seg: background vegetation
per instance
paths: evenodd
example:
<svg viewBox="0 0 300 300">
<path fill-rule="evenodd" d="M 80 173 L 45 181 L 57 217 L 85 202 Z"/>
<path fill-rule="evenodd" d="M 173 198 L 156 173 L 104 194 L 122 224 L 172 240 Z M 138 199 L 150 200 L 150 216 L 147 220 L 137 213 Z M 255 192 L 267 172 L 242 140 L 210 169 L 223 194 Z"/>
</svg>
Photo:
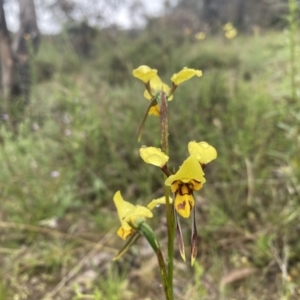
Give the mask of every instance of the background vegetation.
<svg viewBox="0 0 300 300">
<path fill-rule="evenodd" d="M 162 19 L 148 24 L 143 32 L 124 32 L 113 27 L 100 30 L 91 29 L 89 36 L 64 30 L 59 36 L 43 36 L 38 54 L 31 63 L 33 84 L 30 102 L 15 131 L 15 116 L 3 112 L 0 130 L 0 155 L 2 164 L 0 175 L 0 299 L 110 299 L 163 299 L 154 255 L 142 239 L 121 261 L 113 264 L 112 259 L 123 243 L 115 234 L 119 225 L 112 199 L 114 192 L 120 189 L 125 199 L 142 204 L 162 195 L 160 172 L 145 165 L 139 157 L 138 150 L 141 145 L 159 146 L 158 120 L 153 117 L 148 119 L 140 145 L 137 141 L 137 131 L 148 104 L 143 98 L 143 86 L 131 76 L 132 69 L 144 64 L 157 68 L 164 81 L 168 82 L 171 75 L 186 66 L 203 70 L 203 77 L 183 84 L 176 92 L 174 101 L 170 102 L 170 141 L 171 163 L 175 168 L 187 156 L 187 144 L 190 140 L 207 141 L 218 149 L 218 159 L 209 166 L 206 172 L 207 183 L 202 191 L 196 194 L 196 205 L 201 252 L 194 269 L 182 262 L 178 253 L 175 265 L 175 292 L 177 299 L 299 299 L 300 293 L 300 219 L 300 122 L 298 80 L 298 57 L 297 28 L 291 26 L 279 31 L 264 30 L 258 27 L 247 34 L 240 33 L 230 41 L 224 37 L 222 27 L 214 34 L 208 34 L 204 40 L 197 40 L 191 30 L 168 27 Z M 164 244 L 166 234 L 164 211 L 159 207 L 152 223 Z M 289 24 L 297 24 L 292 17 Z"/>
</svg>

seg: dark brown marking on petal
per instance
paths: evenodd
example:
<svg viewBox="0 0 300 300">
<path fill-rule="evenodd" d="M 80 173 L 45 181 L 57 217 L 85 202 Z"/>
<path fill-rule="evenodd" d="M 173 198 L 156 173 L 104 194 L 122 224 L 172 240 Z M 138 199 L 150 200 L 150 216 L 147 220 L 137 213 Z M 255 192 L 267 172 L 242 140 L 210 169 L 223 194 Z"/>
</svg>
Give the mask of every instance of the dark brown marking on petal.
<svg viewBox="0 0 300 300">
<path fill-rule="evenodd" d="M 183 202 L 177 205 L 177 209 L 180 210 L 184 210 L 186 205 L 186 201 Z"/>
<path fill-rule="evenodd" d="M 194 190 L 194 183 L 201 184 L 201 182 L 194 179 L 193 178 L 189 184 L 189 188 L 192 190 Z"/>
<path fill-rule="evenodd" d="M 178 190 L 178 191 L 181 196 L 185 195 L 189 195 L 191 194 L 193 189 L 191 188 L 189 183 L 187 184 L 180 184 Z M 187 192 L 183 192 L 183 187 L 187 187 L 188 191 Z"/>
<path fill-rule="evenodd" d="M 171 188 L 174 184 L 175 186 L 178 181 L 179 180 L 177 180 L 175 181 L 171 184 Z M 178 187 L 175 191 L 175 194 L 178 190 Z"/>
<path fill-rule="evenodd" d="M 189 201 L 190 209 L 191 211 L 193 208 L 191 201 Z M 192 196 L 193 198 L 193 195 Z"/>
</svg>

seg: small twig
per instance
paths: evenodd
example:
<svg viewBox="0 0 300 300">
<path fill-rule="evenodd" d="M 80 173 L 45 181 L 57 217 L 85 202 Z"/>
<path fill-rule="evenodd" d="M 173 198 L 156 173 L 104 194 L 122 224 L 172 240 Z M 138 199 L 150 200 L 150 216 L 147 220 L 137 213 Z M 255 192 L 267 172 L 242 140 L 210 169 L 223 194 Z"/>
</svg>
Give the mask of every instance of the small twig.
<svg viewBox="0 0 300 300">
<path fill-rule="evenodd" d="M 91 249 L 89 253 L 80 260 L 77 265 L 72 268 L 68 273 L 56 286 L 52 291 L 47 294 L 46 295 L 42 300 L 49 300 L 54 299 L 53 297 L 58 294 L 61 289 L 77 274 L 84 265 L 85 264 L 87 260 L 91 259 L 97 252 L 97 251 L 101 249 L 106 242 L 110 239 L 112 235 L 113 230 L 111 230 Z"/>
<path fill-rule="evenodd" d="M 9 222 L 1 222 L 0 220 L 0 228 L 9 229 L 13 229 L 24 230 L 39 233 L 46 234 L 48 235 L 66 239 L 72 240 L 78 243 L 91 245 L 100 249 L 105 249 L 110 251 L 117 254 L 117 250 L 107 246 L 102 245 L 98 243 L 79 237 L 77 237 L 73 235 L 61 232 L 52 229 L 26 224 L 17 223 Z"/>
<path fill-rule="evenodd" d="M 253 169 L 250 161 L 247 157 L 245 160 L 245 161 L 247 173 L 248 188 L 247 199 L 247 205 L 250 206 L 252 201 L 254 189 L 254 185 L 253 182 L 254 178 L 253 173 Z"/>
<path fill-rule="evenodd" d="M 283 238 L 283 257 L 281 258 L 278 252 L 278 251 L 270 241 L 269 245 L 270 249 L 273 255 L 275 260 L 277 263 L 279 268 L 280 268 L 282 275 L 282 281 L 284 286 L 289 280 L 288 270 L 289 258 L 289 248 L 287 244 L 287 239 L 285 235 Z"/>
<path fill-rule="evenodd" d="M 19 249 L 13 249 L 1 247 L 0 249 L 0 253 L 4 253 L 6 254 L 9 253 L 7 254 L 15 253 L 19 251 Z"/>
</svg>

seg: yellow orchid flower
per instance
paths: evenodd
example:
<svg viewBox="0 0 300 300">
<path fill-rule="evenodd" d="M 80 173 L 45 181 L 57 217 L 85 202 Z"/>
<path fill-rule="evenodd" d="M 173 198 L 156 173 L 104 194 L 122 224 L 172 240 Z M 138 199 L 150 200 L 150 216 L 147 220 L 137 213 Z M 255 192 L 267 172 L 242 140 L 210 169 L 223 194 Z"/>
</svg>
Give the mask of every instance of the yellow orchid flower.
<svg viewBox="0 0 300 300">
<path fill-rule="evenodd" d="M 206 37 L 206 33 L 202 31 L 195 34 L 195 39 L 200 40 L 204 40 Z"/>
<path fill-rule="evenodd" d="M 118 212 L 118 216 L 121 223 L 121 226 L 117 232 L 118 236 L 125 240 L 125 239 L 135 231 L 129 224 L 130 223 L 137 227 L 138 227 L 140 223 L 145 221 L 146 218 L 152 218 L 153 216 L 152 212 L 146 207 L 138 205 L 134 205 L 129 202 L 125 201 L 122 197 L 120 191 L 117 191 L 114 196 L 113 199 Z"/>
<path fill-rule="evenodd" d="M 148 83 L 151 79 L 157 75 L 157 71 L 156 69 L 152 69 L 149 67 L 145 65 L 143 65 L 132 71 L 133 76 L 139 79 L 145 83 Z"/>
<path fill-rule="evenodd" d="M 185 81 L 190 79 L 194 76 L 202 77 L 202 71 L 200 70 L 198 70 L 187 68 L 186 67 L 178 73 L 174 74 L 171 78 L 171 81 L 177 86 Z"/>
<path fill-rule="evenodd" d="M 207 164 L 211 161 L 217 158 L 217 152 L 215 148 L 204 141 L 198 143 L 195 141 L 190 141 L 188 145 L 188 150 L 190 154 L 191 155 L 195 156 L 200 163 L 203 164 Z"/>
<path fill-rule="evenodd" d="M 234 27 L 233 29 L 226 31 L 225 30 L 225 34 L 224 32 L 226 38 L 228 39 L 232 39 L 236 37 L 238 33 L 236 29 Z"/>
<path fill-rule="evenodd" d="M 146 163 L 151 164 L 155 166 L 162 167 L 168 162 L 169 158 L 166 154 L 161 151 L 161 149 L 153 147 L 146 147 L 144 146 L 140 148 L 140 155 L 141 157 Z"/>
<path fill-rule="evenodd" d="M 228 39 L 233 39 L 238 33 L 238 32 L 235 27 L 234 27 L 232 23 L 226 23 L 223 27 L 225 37 Z"/>
<path fill-rule="evenodd" d="M 161 91 L 164 91 L 167 96 L 169 91 L 170 91 L 170 87 L 162 81 L 158 75 L 157 75 L 150 80 L 150 85 L 153 96 L 154 95 Z M 153 98 L 146 89 L 143 96 L 147 99 L 150 100 Z M 168 98 L 168 101 L 170 101 L 173 99 L 173 95 Z"/>
<path fill-rule="evenodd" d="M 194 206 L 193 190 L 200 190 L 205 182 L 204 173 L 196 157 L 194 156 L 190 156 L 184 161 L 182 165 L 179 169 L 176 174 L 169 176 L 165 182 L 165 186 L 171 186 L 171 190 L 175 195 L 175 208 L 179 214 L 185 218 L 188 218 L 192 209 Z"/>
<path fill-rule="evenodd" d="M 149 83 L 150 85 L 151 92 L 152 95 L 150 95 L 149 91 L 147 90 L 144 91 L 144 97 L 149 100 L 151 100 L 153 99 L 153 95 L 157 95 L 159 92 L 164 91 L 165 94 L 168 95 L 170 88 L 167 84 L 163 83 L 158 75 L 157 75 L 151 79 Z M 154 105 L 156 106 L 152 106 L 149 111 L 148 114 L 151 115 L 159 116 L 160 112 L 159 105 Z M 173 99 L 173 95 L 172 95 L 166 100 L 170 101 Z"/>
<path fill-rule="evenodd" d="M 160 114 L 160 110 L 158 105 L 154 105 L 156 106 L 152 106 L 149 111 L 148 114 L 149 115 L 159 116 Z"/>
<path fill-rule="evenodd" d="M 155 100 L 159 93 L 164 92 L 168 101 L 171 101 L 173 98 L 173 94 L 177 86 L 183 82 L 190 79 L 194 76 L 198 76 L 198 77 L 202 76 L 202 71 L 193 69 L 184 68 L 178 73 L 173 75 L 171 79 L 173 83 L 172 89 L 163 82 L 157 74 L 157 69 L 152 69 L 145 65 L 143 65 L 132 71 L 133 76 L 139 79 L 145 83 L 146 89 L 144 92 L 144 97 L 149 100 Z M 160 109 L 159 105 L 154 102 L 153 105 L 149 108 L 148 115 L 152 115 L 159 116 L 160 114 Z"/>
<path fill-rule="evenodd" d="M 223 28 L 224 31 L 228 31 L 234 28 L 233 24 L 231 22 L 227 22 L 229 23 L 224 24 L 222 28 Z"/>
</svg>

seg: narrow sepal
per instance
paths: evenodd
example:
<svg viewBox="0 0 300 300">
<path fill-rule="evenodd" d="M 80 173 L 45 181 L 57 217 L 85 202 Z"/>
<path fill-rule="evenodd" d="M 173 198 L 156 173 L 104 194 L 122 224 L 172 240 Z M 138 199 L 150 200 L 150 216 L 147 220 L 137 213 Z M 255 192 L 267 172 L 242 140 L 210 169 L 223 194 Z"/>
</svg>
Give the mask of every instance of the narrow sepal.
<svg viewBox="0 0 300 300">
<path fill-rule="evenodd" d="M 175 215 L 176 231 L 176 237 L 178 246 L 181 256 L 184 261 L 186 261 L 185 251 L 184 242 L 182 234 L 182 232 L 179 218 L 176 212 L 175 211 Z"/>
<path fill-rule="evenodd" d="M 139 232 L 135 232 L 129 237 L 124 245 L 121 249 L 113 259 L 113 261 L 115 261 L 117 260 L 126 253 L 135 242 L 139 239 L 140 235 L 140 233 Z"/>
<path fill-rule="evenodd" d="M 154 97 L 152 93 L 150 85 L 150 81 L 149 81 L 146 83 L 145 84 L 146 89 L 151 97 Z"/>
<path fill-rule="evenodd" d="M 172 85 L 172 86 L 167 96 L 167 98 L 171 97 L 176 89 L 177 88 L 177 84 L 176 86 L 173 82 Z"/>
<path fill-rule="evenodd" d="M 191 265 L 192 267 L 196 259 L 197 255 L 197 250 L 198 238 L 197 234 L 196 219 L 195 220 L 196 215 L 195 208 L 193 208 L 192 217 L 192 228 L 191 245 Z"/>
<path fill-rule="evenodd" d="M 153 99 L 150 103 L 144 116 L 141 124 L 139 128 L 138 135 L 138 142 L 140 141 L 142 133 L 143 128 L 145 123 L 148 116 L 148 114 L 152 106 L 154 106 L 158 103 L 156 103 L 156 99 L 154 97 Z"/>
</svg>

